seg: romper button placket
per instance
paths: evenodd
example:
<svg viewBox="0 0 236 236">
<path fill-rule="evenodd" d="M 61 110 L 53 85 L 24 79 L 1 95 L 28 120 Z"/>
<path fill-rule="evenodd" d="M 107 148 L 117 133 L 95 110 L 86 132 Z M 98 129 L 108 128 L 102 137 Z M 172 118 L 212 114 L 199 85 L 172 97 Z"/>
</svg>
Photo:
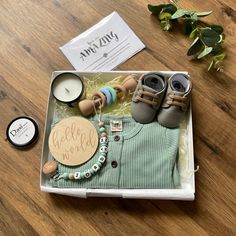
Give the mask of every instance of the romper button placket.
<svg viewBox="0 0 236 236">
<path fill-rule="evenodd" d="M 112 161 L 111 164 L 112 167 L 115 168 L 119 165 L 118 164 L 116 161 Z"/>
<path fill-rule="evenodd" d="M 116 142 L 120 140 L 120 136 L 116 135 L 115 137 L 114 135 L 114 141 L 116 141 Z"/>
</svg>

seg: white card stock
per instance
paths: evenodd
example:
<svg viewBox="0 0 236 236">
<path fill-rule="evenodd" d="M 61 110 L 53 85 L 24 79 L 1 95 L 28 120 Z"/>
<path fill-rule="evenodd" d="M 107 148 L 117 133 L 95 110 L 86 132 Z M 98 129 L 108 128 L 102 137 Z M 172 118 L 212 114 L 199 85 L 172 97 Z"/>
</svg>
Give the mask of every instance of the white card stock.
<svg viewBox="0 0 236 236">
<path fill-rule="evenodd" d="M 113 13 L 104 18 L 98 23 L 86 31 L 76 37 L 60 48 L 61 50 L 68 59 L 75 69 L 79 71 L 108 71 L 113 69 L 123 62 L 125 61 L 144 48 L 146 47 L 119 15 L 117 12 L 113 12 Z"/>
</svg>

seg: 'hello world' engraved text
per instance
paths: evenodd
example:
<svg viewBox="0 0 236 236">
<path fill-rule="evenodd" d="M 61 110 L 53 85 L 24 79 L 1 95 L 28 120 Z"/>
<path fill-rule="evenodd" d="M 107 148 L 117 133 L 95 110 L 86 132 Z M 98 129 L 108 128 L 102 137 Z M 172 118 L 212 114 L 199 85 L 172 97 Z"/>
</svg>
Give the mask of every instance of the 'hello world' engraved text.
<svg viewBox="0 0 236 236">
<path fill-rule="evenodd" d="M 88 149 L 96 147 L 97 143 L 96 142 L 97 139 L 95 138 L 97 134 L 95 129 L 83 129 L 83 127 L 79 127 L 76 123 L 71 123 L 71 125 L 66 127 L 62 130 L 57 130 L 53 132 L 52 141 L 53 146 L 61 152 L 63 157 L 63 160 L 69 160 L 73 154 L 78 153 L 78 152 L 83 153 L 87 151 Z"/>
</svg>

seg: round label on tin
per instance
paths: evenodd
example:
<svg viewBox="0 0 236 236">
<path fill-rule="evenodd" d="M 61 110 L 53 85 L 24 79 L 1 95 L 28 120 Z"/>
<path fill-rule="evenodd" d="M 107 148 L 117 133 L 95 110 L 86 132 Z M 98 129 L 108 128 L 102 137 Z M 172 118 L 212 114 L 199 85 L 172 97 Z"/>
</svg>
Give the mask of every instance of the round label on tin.
<svg viewBox="0 0 236 236">
<path fill-rule="evenodd" d="M 10 122 L 10 124 L 8 125 L 6 133 L 8 141 L 12 144 L 17 147 L 25 147 L 31 144 L 37 139 L 38 135 L 38 126 L 36 122 L 31 118 L 29 117 L 19 117 Z"/>
</svg>

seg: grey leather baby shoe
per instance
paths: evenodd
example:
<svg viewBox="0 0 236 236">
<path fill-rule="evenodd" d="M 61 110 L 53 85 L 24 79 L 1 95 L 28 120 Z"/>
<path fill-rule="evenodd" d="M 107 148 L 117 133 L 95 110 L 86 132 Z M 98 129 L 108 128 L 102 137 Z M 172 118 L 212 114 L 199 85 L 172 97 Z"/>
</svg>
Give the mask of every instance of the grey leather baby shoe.
<svg viewBox="0 0 236 236">
<path fill-rule="evenodd" d="M 149 74 L 144 74 L 138 81 L 138 83 L 132 98 L 131 111 L 131 112 L 133 119 L 140 123 L 144 124 L 149 123 L 153 121 L 159 108 L 165 93 L 166 88 L 167 84 L 165 77 L 160 73 L 147 73 Z"/>
<path fill-rule="evenodd" d="M 157 118 L 159 123 L 163 126 L 170 128 L 174 128 L 179 126 L 180 122 L 182 121 L 187 110 L 189 105 L 192 87 L 192 84 L 187 75 L 179 73 L 177 73 L 173 75 L 168 79 L 168 86 L 167 91 Z"/>
</svg>

